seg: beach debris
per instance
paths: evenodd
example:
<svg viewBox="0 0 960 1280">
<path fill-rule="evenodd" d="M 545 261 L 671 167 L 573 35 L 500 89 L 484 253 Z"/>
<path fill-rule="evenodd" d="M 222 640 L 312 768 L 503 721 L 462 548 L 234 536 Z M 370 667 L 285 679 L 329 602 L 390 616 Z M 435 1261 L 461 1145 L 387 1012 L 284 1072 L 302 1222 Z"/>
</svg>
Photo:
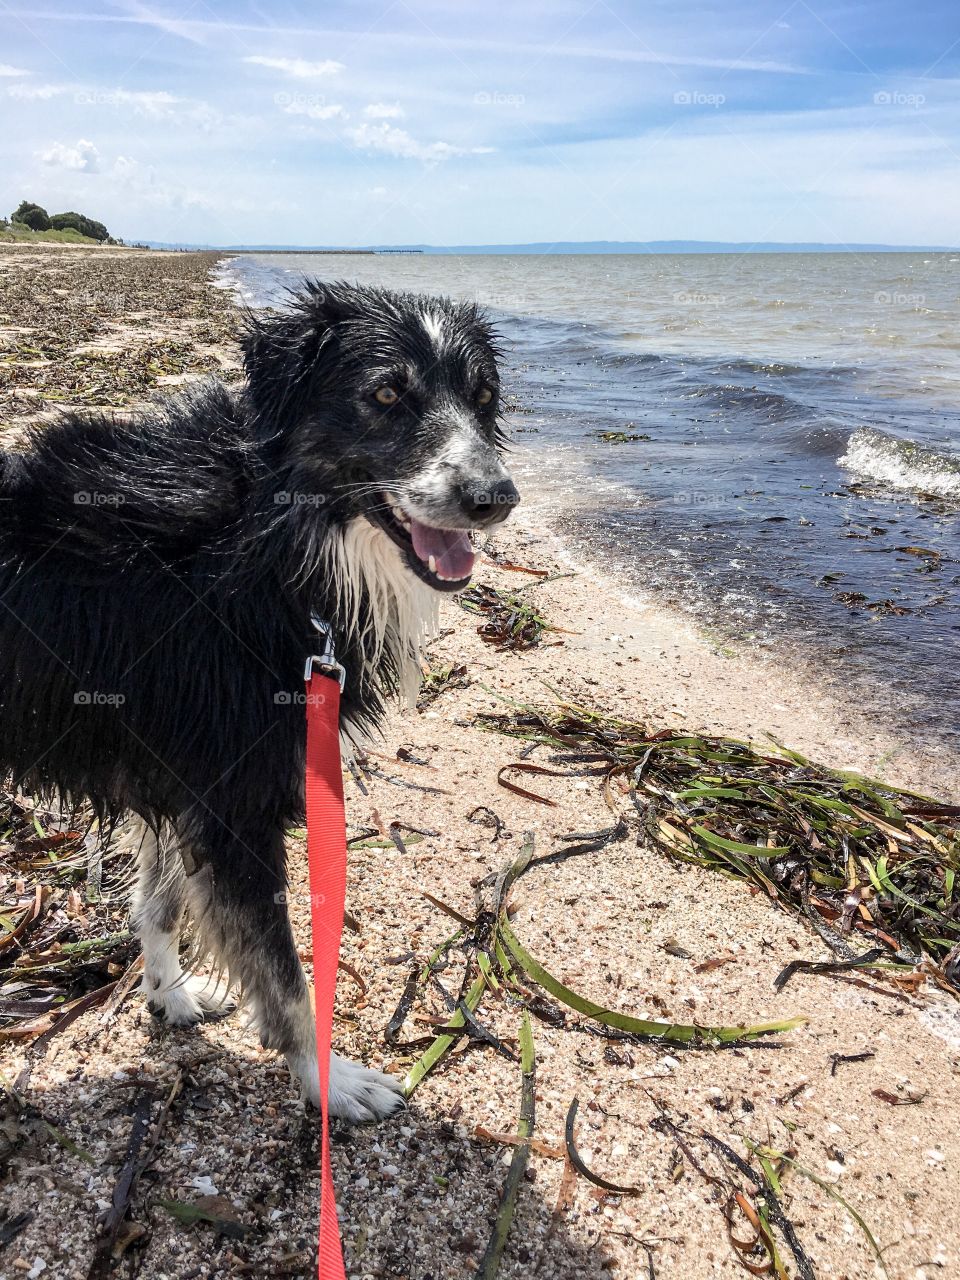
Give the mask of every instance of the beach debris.
<svg viewBox="0 0 960 1280">
<path fill-rule="evenodd" d="M 533 606 L 520 597 L 524 588 L 512 593 L 486 584 L 478 584 L 455 596 L 464 611 L 482 615 L 486 620 L 476 630 L 483 640 L 500 650 L 525 651 L 539 644 L 545 631 L 560 632 L 565 630 L 556 626 Z"/>
<path fill-rule="evenodd" d="M 207 373 L 229 380 L 239 376 L 239 361 L 224 355 L 238 334 L 238 315 L 225 291 L 207 287 L 208 272 L 219 256 L 213 253 L 116 255 L 98 250 L 38 254 L 29 271 L 14 272 L 4 279 L 4 310 L 22 320 L 16 329 L 6 328 L 4 348 L 0 354 L 0 410 L 6 423 L 34 421 L 46 410 L 56 407 L 122 407 L 145 399 L 150 393 Z"/>
<path fill-rule="evenodd" d="M 606 443 L 617 444 L 640 441 L 648 441 L 653 438 L 648 433 L 609 430 L 590 433 L 593 437 Z"/>
<path fill-rule="evenodd" d="M 845 1064 L 859 1063 L 871 1060 L 876 1056 L 876 1051 L 862 1051 L 862 1052 L 850 1054 L 832 1053 L 830 1057 L 831 1064 L 830 1075 L 835 1076 L 839 1066 Z"/>
<path fill-rule="evenodd" d="M 774 980 L 774 988 L 779 992 L 797 972 L 820 974 L 831 974 L 869 966 L 886 957 L 888 953 L 883 948 L 877 948 L 851 959 L 832 962 L 820 962 L 797 960 L 789 963 Z"/>
<path fill-rule="evenodd" d="M 159 1095 L 154 1087 L 142 1089 L 134 1105 L 133 1117 L 125 1155 L 113 1192 L 111 1205 L 105 1215 L 86 1280 L 103 1280 L 112 1273 L 114 1262 L 127 1246 L 144 1234 L 138 1223 L 129 1217 L 141 1177 L 154 1160 L 174 1101 L 180 1093 L 184 1072 L 178 1069 L 171 1085 L 159 1106 L 156 1117 L 152 1119 L 153 1105 Z M 148 1134 L 151 1138 L 149 1146 L 144 1148 Z"/>
<path fill-rule="evenodd" d="M 431 705 L 444 693 L 454 689 L 462 689 L 468 687 L 471 682 L 466 665 L 461 663 L 445 663 L 439 662 L 428 667 L 424 673 L 416 705 L 419 712 Z"/>
<path fill-rule="evenodd" d="M 493 1230 L 482 1260 L 479 1273 L 482 1280 L 494 1280 L 497 1275 L 514 1216 L 519 1192 L 529 1160 L 535 1121 L 536 1063 L 534 1043 L 529 1015 L 524 1011 L 520 1027 L 521 1061 L 521 1100 L 518 1124 L 517 1141 L 503 1188 Z"/>
<path fill-rule="evenodd" d="M 770 746 L 646 726 L 562 701 L 551 706 L 515 705 L 504 713 L 481 713 L 479 726 L 560 750 L 551 760 L 572 770 L 585 763 L 603 762 L 603 796 L 616 813 L 632 813 L 641 834 L 666 854 L 757 885 L 774 902 L 806 916 L 843 960 L 877 966 L 894 977 L 920 965 L 932 978 L 957 990 L 952 953 L 960 944 L 960 808 L 850 772 L 826 769 L 771 739 Z M 856 936 L 869 943 L 865 956 L 849 945 Z M 871 961 L 868 951 L 880 949 L 881 956 Z M 550 802 L 530 792 L 527 798 Z"/>
<path fill-rule="evenodd" d="M 601 1177 L 589 1169 L 577 1150 L 574 1139 L 576 1119 L 579 1107 L 579 1099 L 575 1097 L 570 1104 L 565 1121 L 565 1145 L 567 1157 L 578 1173 L 599 1188 L 617 1195 L 630 1195 L 639 1194 L 642 1189 L 638 1187 L 618 1185 Z"/>
<path fill-rule="evenodd" d="M 242 1239 L 251 1229 L 237 1220 L 231 1202 L 223 1197 L 212 1195 L 205 1195 L 191 1202 L 160 1198 L 155 1202 L 183 1227 L 188 1228 L 201 1224 L 211 1225 L 217 1234 L 231 1239 Z"/>
<path fill-rule="evenodd" d="M 516 858 L 484 881 L 490 898 L 478 908 L 471 930 L 466 923 L 438 947 L 422 969 L 410 975 L 398 1008 L 387 1024 L 387 1040 L 396 1045 L 401 1026 L 417 998 L 455 946 L 466 958 L 460 993 L 454 1004 L 455 1012 L 444 1023 L 432 1043 L 408 1071 L 403 1083 L 408 1098 L 467 1031 L 468 1020 L 477 1012 L 485 992 L 508 991 L 512 1002 L 555 1026 L 567 1026 L 563 1010 L 570 1010 L 587 1020 L 585 1028 L 595 1024 L 598 1035 L 690 1047 L 746 1046 L 761 1038 L 793 1030 L 804 1022 L 803 1018 L 738 1026 L 708 1026 L 643 1019 L 604 1007 L 572 990 L 546 970 L 522 944 L 509 921 L 509 896 L 514 886 L 531 868 L 550 861 L 551 855 L 534 860 L 534 837 L 528 831 Z M 546 995 L 529 990 L 531 982 Z"/>
<path fill-rule="evenodd" d="M 128 978 L 140 948 L 126 926 L 125 905 L 117 891 L 128 877 L 128 860 L 83 811 L 59 813 L 18 793 L 0 788 L 0 1040 L 30 1042 L 32 1060 L 43 1055 L 51 1039 L 87 1010 L 124 998 L 124 989 L 117 995 L 118 981 Z M 96 877 L 97 893 L 89 893 L 91 873 Z"/>
<path fill-rule="evenodd" d="M 505 824 L 493 810 L 486 806 L 480 805 L 471 810 L 466 816 L 466 821 L 493 829 L 493 833 L 490 838 L 491 843 L 495 843 L 500 837 L 504 829 Z"/>
<path fill-rule="evenodd" d="M 816 1280 L 812 1262 L 801 1244 L 795 1227 L 782 1206 L 783 1188 L 780 1175 L 780 1166 L 785 1157 L 769 1148 L 761 1148 L 743 1138 L 760 1166 L 757 1170 L 733 1150 L 727 1142 L 704 1130 L 695 1134 L 673 1119 L 662 1102 L 653 1098 L 658 1115 L 650 1122 L 651 1130 L 673 1138 L 677 1150 L 697 1173 L 716 1190 L 731 1246 L 744 1269 L 753 1275 L 772 1275 L 777 1280 L 789 1280 L 777 1240 L 782 1239 L 793 1258 L 797 1276 L 804 1280 Z M 711 1172 L 707 1166 L 711 1155 L 719 1162 L 719 1173 Z M 679 1177 L 684 1177 L 683 1164 L 678 1161 Z M 751 1234 L 745 1237 L 742 1233 L 745 1223 Z"/>
</svg>

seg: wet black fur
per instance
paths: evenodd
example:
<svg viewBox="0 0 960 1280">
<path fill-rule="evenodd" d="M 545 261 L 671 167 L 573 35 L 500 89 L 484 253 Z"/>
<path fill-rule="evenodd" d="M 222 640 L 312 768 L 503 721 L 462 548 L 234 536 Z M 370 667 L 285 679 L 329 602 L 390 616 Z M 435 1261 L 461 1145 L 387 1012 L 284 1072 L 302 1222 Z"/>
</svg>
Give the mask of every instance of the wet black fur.
<svg viewBox="0 0 960 1280">
<path fill-rule="evenodd" d="M 349 674 L 342 712 L 358 725 L 375 727 L 396 674 L 388 660 L 375 671 L 359 638 L 343 632 L 340 603 L 317 555 L 334 526 L 376 506 L 377 494 L 349 487 L 411 475 L 437 446 L 432 416 L 441 401 L 470 405 L 479 381 L 498 386 L 492 335 L 474 307 L 433 299 L 446 315 L 452 342 L 439 363 L 417 319 L 422 299 L 354 287 L 310 284 L 287 311 L 250 321 L 245 343 L 247 384 L 238 395 L 213 382 L 152 406 L 125 423 L 104 414 L 66 414 L 57 424 L 32 432 L 25 449 L 0 454 L 0 764 L 26 789 L 88 800 L 107 819 L 131 810 L 154 826 L 169 821 L 196 863 L 209 866 L 221 906 L 262 909 L 260 938 L 288 936 L 285 911 L 269 919 L 283 880 L 282 831 L 301 822 L 305 727 L 301 694 L 305 654 L 316 649 L 309 618 L 314 611 L 334 624 L 338 653 Z M 385 413 L 371 398 L 378 384 L 401 378 L 410 363 L 421 372 L 399 405 Z M 498 434 L 496 398 L 479 416 L 493 442 Z M 317 503 L 277 502 L 277 494 L 321 494 Z"/>
</svg>

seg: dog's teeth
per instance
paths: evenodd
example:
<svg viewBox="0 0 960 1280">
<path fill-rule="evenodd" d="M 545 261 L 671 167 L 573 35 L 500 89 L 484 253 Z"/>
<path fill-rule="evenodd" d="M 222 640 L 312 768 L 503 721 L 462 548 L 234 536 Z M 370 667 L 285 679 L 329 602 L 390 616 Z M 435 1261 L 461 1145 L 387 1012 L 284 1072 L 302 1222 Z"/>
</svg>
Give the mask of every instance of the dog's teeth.
<svg viewBox="0 0 960 1280">
<path fill-rule="evenodd" d="M 387 494 L 387 500 L 394 518 L 405 528 L 409 528 L 411 522 L 403 508 L 396 500 Z"/>
<path fill-rule="evenodd" d="M 436 561 L 435 556 L 431 554 L 428 561 L 428 567 L 430 572 L 438 576 L 437 573 Z"/>
</svg>

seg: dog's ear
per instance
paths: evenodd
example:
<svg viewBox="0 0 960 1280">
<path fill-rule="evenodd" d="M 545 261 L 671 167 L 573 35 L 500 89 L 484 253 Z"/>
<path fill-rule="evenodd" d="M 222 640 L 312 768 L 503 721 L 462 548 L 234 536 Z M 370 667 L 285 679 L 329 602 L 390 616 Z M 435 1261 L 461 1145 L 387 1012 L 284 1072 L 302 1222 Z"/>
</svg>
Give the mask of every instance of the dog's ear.
<svg viewBox="0 0 960 1280">
<path fill-rule="evenodd" d="M 242 343 L 249 395 L 259 432 L 271 434 L 294 422 L 302 415 L 311 396 L 334 366 L 338 344 L 336 330 L 337 322 L 346 315 L 344 300 L 337 288 L 307 281 L 302 289 L 292 294 L 293 304 L 281 312 L 262 316 L 248 313 Z"/>
</svg>

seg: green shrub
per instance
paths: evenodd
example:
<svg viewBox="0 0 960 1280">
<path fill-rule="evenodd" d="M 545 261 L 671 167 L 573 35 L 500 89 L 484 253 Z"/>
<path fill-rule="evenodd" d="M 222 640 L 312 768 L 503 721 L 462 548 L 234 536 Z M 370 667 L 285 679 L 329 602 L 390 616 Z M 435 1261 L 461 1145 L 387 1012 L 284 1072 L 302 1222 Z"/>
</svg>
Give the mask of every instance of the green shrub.
<svg viewBox="0 0 960 1280">
<path fill-rule="evenodd" d="M 50 229 L 50 219 L 45 209 L 34 203 L 23 200 L 12 215 L 12 222 L 20 223 L 34 231 L 45 231 Z"/>
<path fill-rule="evenodd" d="M 49 220 L 50 225 L 53 229 L 62 230 L 72 229 L 89 238 L 102 242 L 109 238 L 107 228 L 101 223 L 75 211 L 68 211 L 63 213 L 52 215 Z"/>
</svg>

